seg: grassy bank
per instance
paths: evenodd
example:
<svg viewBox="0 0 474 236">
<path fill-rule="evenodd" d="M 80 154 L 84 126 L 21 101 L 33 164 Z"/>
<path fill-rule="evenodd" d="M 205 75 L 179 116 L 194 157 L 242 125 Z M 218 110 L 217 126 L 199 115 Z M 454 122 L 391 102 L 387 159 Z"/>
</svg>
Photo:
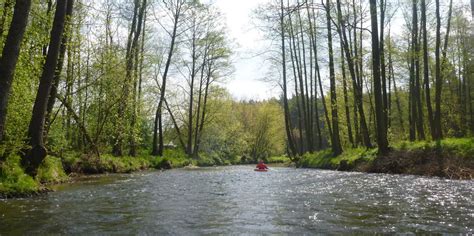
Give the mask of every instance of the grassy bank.
<svg viewBox="0 0 474 236">
<path fill-rule="evenodd" d="M 358 148 L 346 149 L 340 156 L 333 156 L 331 150 L 325 150 L 302 156 L 296 164 L 297 167 L 314 168 L 381 173 L 410 174 L 432 176 L 437 176 L 455 179 L 472 179 L 474 175 L 474 138 L 464 138 L 462 139 L 446 139 L 439 142 L 424 141 L 420 142 L 402 142 L 393 146 L 391 151 L 386 155 L 381 156 L 377 154 L 377 149 L 370 149 Z M 198 159 L 191 159 L 181 150 L 166 150 L 163 157 L 156 157 L 143 153 L 137 157 L 114 157 L 108 154 L 104 154 L 99 157 L 91 156 L 75 153 L 68 153 L 61 157 L 48 156 L 41 165 L 35 178 L 25 174 L 20 163 L 20 155 L 10 155 L 0 164 L 0 198 L 36 195 L 42 192 L 49 191 L 44 187 L 49 184 L 68 181 L 71 175 L 84 174 L 119 173 L 127 173 L 149 169 L 168 169 L 189 166 L 207 166 L 241 164 L 240 157 L 226 159 L 216 156 L 202 156 Z M 270 163 L 289 165 L 291 160 L 285 156 L 269 157 L 265 162 Z"/>
<path fill-rule="evenodd" d="M 149 169 L 166 169 L 179 168 L 189 166 L 209 166 L 241 164 L 241 157 L 229 158 L 223 158 L 216 155 L 212 156 L 203 155 L 196 159 L 190 159 L 182 150 L 176 149 L 174 150 L 165 150 L 163 157 L 158 157 L 152 156 L 145 152 L 136 157 L 115 157 L 109 154 L 102 154 L 100 157 L 87 155 L 73 152 L 64 154 L 62 157 L 47 156 L 38 170 L 38 175 L 34 178 L 24 173 L 20 163 L 21 157 L 17 155 L 10 155 L 2 162 L 0 162 L 0 198 L 20 197 L 36 195 L 49 190 L 45 186 L 51 184 L 65 182 L 69 181 L 71 176 L 87 174 L 118 173 L 129 173 Z M 268 159 L 268 163 L 289 163 L 289 159 L 284 156 L 280 157 L 273 157 Z"/>
<path fill-rule="evenodd" d="M 463 138 L 461 139 L 445 139 L 438 142 L 431 141 L 409 142 L 402 142 L 394 145 L 389 153 L 385 155 L 377 155 L 377 149 L 367 149 L 361 148 L 345 149 L 341 155 L 337 156 L 333 156 L 330 149 L 310 154 L 306 154 L 301 157 L 297 163 L 298 167 L 329 169 L 339 170 L 358 171 L 377 173 L 409 174 L 444 177 L 454 179 L 472 179 L 474 175 L 474 138 Z"/>
</svg>

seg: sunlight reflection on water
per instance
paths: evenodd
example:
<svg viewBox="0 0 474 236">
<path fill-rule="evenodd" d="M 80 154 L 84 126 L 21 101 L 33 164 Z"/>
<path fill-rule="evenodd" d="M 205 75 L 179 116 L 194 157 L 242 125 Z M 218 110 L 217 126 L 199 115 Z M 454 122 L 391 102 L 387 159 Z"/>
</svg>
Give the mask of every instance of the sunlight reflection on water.
<svg viewBox="0 0 474 236">
<path fill-rule="evenodd" d="M 473 181 L 457 181 L 411 176 L 355 173 L 305 169 L 277 168 L 266 173 L 254 172 L 252 166 L 234 166 L 229 167 L 201 168 L 197 170 L 174 170 L 162 172 L 146 172 L 127 175 L 111 175 L 104 177 L 91 178 L 84 182 L 57 186 L 58 191 L 39 198 L 0 201 L 0 234 L 42 234 L 46 233 L 81 234 L 92 232 L 99 234 L 117 233 L 122 234 L 226 234 L 239 233 L 262 234 L 293 233 L 297 234 L 326 233 L 413 232 L 472 233 L 474 229 Z"/>
</svg>

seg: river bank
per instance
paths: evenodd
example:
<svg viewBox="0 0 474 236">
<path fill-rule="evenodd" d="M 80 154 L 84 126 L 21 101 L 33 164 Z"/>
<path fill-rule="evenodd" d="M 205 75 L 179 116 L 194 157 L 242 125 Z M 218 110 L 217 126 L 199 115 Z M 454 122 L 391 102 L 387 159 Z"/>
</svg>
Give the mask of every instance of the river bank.
<svg viewBox="0 0 474 236">
<path fill-rule="evenodd" d="M 173 150 L 165 150 L 163 157 L 157 157 L 144 153 L 136 157 L 124 156 L 126 157 L 115 157 L 108 154 L 104 154 L 99 157 L 84 154 L 74 153 L 66 153 L 59 157 L 50 155 L 46 157 L 41 166 L 39 167 L 37 176 L 33 178 L 25 173 L 20 163 L 21 159 L 19 155 L 9 155 L 4 162 L 0 163 L 0 199 L 8 198 L 29 197 L 40 195 L 52 191 L 49 187 L 49 185 L 67 182 L 73 182 L 82 176 L 112 173 L 130 173 L 152 169 L 163 169 L 161 170 L 180 168 L 186 167 L 191 168 L 198 167 L 221 166 L 244 164 L 250 164 L 239 159 L 241 158 L 229 159 L 225 159 L 218 157 L 208 157 L 204 156 L 197 159 L 189 159 L 185 153 L 180 150 L 177 149 Z M 269 157 L 267 162 L 286 166 L 290 159 L 282 155 L 281 157 Z"/>
<path fill-rule="evenodd" d="M 464 139 L 445 139 L 439 142 L 428 141 L 416 142 L 402 142 L 393 146 L 388 154 L 379 156 L 377 148 L 371 149 L 360 148 L 346 149 L 340 156 L 333 156 L 331 150 L 326 150 L 310 154 L 303 155 L 297 162 L 297 167 L 326 169 L 346 171 L 353 171 L 373 173 L 405 174 L 441 177 L 451 179 L 473 179 L 474 175 L 474 139 L 462 138 Z"/>
<path fill-rule="evenodd" d="M 346 150 L 339 156 L 333 156 L 330 150 L 326 150 L 304 155 L 295 163 L 291 163 L 286 156 L 268 158 L 267 162 L 282 165 L 292 165 L 303 168 L 313 168 L 374 173 L 407 174 L 430 176 L 435 176 L 452 179 L 472 179 L 474 175 L 474 139 L 446 139 L 439 142 L 403 142 L 393 146 L 390 154 L 379 156 L 376 149 L 355 148 Z M 50 191 L 47 185 L 64 182 L 73 181 L 75 177 L 83 175 L 111 173 L 130 173 L 150 169 L 170 169 L 191 166 L 197 167 L 248 164 L 242 162 L 240 158 L 228 159 L 217 157 L 202 157 L 198 159 L 189 159 L 181 150 L 166 150 L 163 157 L 155 157 L 143 153 L 137 157 L 116 157 L 106 154 L 99 157 L 73 153 L 64 154 L 60 157 L 48 156 L 40 167 L 36 179 L 25 174 L 20 164 L 20 157 L 16 155 L 9 155 L 0 167 L 0 198 L 27 197 L 38 195 Z"/>
</svg>

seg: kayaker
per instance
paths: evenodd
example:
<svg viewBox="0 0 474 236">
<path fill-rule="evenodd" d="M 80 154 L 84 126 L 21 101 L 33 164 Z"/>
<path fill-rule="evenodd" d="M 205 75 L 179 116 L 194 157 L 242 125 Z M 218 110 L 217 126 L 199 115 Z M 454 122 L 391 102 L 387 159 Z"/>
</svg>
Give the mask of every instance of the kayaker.
<svg viewBox="0 0 474 236">
<path fill-rule="evenodd" d="M 262 170 L 268 169 L 268 167 L 264 164 L 263 160 L 259 160 L 259 162 L 256 167 L 257 169 Z"/>
</svg>

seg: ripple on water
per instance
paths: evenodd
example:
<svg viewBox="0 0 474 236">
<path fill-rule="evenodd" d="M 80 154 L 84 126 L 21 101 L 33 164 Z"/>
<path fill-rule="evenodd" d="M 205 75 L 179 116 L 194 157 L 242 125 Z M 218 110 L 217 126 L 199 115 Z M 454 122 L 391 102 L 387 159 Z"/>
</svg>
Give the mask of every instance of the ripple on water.
<svg viewBox="0 0 474 236">
<path fill-rule="evenodd" d="M 173 170 L 162 172 L 146 172 L 128 175 L 113 175 L 87 178 L 85 182 L 58 186 L 59 191 L 37 198 L 0 201 L 0 234 L 38 234 L 51 233 L 66 234 L 109 233 L 130 234 L 184 234 L 275 233 L 311 234 L 317 232 L 327 233 L 372 232 L 388 233 L 393 232 L 430 232 L 461 233 L 474 232 L 473 181 L 456 181 L 412 176 L 356 173 L 306 169 L 276 168 L 266 173 L 254 172 L 252 166 L 234 166 L 232 167 L 202 168 L 198 170 Z"/>
</svg>

